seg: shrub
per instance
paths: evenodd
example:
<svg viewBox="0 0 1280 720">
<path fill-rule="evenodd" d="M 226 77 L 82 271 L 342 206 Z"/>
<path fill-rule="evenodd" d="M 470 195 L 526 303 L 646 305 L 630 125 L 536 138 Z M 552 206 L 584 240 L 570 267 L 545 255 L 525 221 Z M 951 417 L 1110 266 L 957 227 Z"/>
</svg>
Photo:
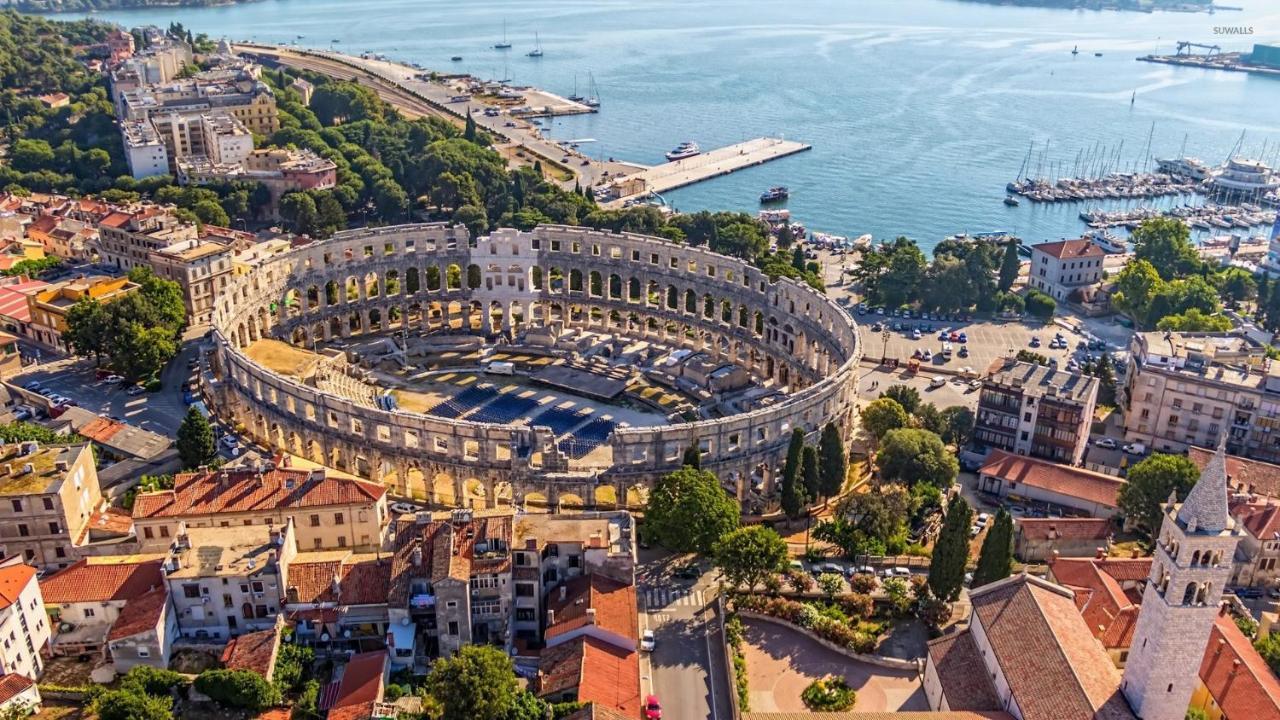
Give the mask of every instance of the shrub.
<svg viewBox="0 0 1280 720">
<path fill-rule="evenodd" d="M 863 619 L 869 619 L 874 613 L 874 602 L 870 595 L 856 592 L 840 595 L 836 600 L 846 615 L 852 618 Z"/>
<path fill-rule="evenodd" d="M 811 605 L 801 605 L 799 612 L 798 624 L 806 628 L 814 628 L 821 618 L 819 611 Z"/>
<path fill-rule="evenodd" d="M 739 654 L 735 653 L 733 656 L 733 662 L 735 674 L 735 686 L 739 701 L 740 711 L 745 712 L 749 710 L 749 688 L 747 676 L 747 671 L 745 659 Z"/>
<path fill-rule="evenodd" d="M 1056 309 L 1056 301 L 1051 297 L 1037 290 L 1032 289 L 1027 294 L 1025 300 L 1026 311 L 1031 314 L 1040 318 L 1047 320 L 1053 315 Z"/>
<path fill-rule="evenodd" d="M 867 594 L 874 592 L 878 586 L 878 582 L 874 576 L 863 574 L 856 574 L 850 578 L 849 583 L 851 588 L 854 593 Z"/>
<path fill-rule="evenodd" d="M 833 676 L 829 676 L 814 681 L 802 692 L 801 699 L 809 710 L 816 712 L 838 712 L 847 710 L 855 705 L 856 699 L 856 692 L 850 688 L 843 678 Z"/>
<path fill-rule="evenodd" d="M 260 711 L 281 702 L 281 695 L 277 688 L 256 673 L 245 670 L 209 670 L 202 673 L 196 678 L 195 685 L 196 689 L 213 700 L 226 706 Z"/>
<path fill-rule="evenodd" d="M 795 592 L 804 593 L 812 591 L 815 585 L 815 581 L 811 575 L 805 571 L 794 568 L 790 568 L 785 573 L 788 585 L 790 585 Z"/>
<path fill-rule="evenodd" d="M 168 697 L 157 697 L 149 695 L 136 688 L 106 691 L 94 701 L 93 706 L 100 720 L 170 720 L 173 716 L 171 711 L 172 699 Z"/>
<path fill-rule="evenodd" d="M 312 664 L 314 660 L 314 649 L 294 644 L 286 640 L 281 642 L 274 668 L 273 681 L 282 692 L 288 692 L 300 689 L 304 681 L 309 678 Z"/>
<path fill-rule="evenodd" d="M 161 380 L 157 379 L 151 379 L 146 382 L 144 389 L 148 392 L 153 393 L 160 392 L 163 386 Z"/>
<path fill-rule="evenodd" d="M 292 720 L 301 720 L 305 718 L 319 718 L 319 713 L 317 709 L 319 691 L 320 687 L 319 682 L 313 679 L 305 682 L 299 692 L 293 707 Z"/>
<path fill-rule="evenodd" d="M 726 641 L 732 649 L 740 649 L 743 638 L 743 626 L 740 617 L 734 613 L 728 617 L 725 623 L 725 629 Z"/>
<path fill-rule="evenodd" d="M 135 690 L 154 696 L 168 696 L 172 688 L 187 685 L 186 677 L 176 672 L 144 665 L 139 665 L 129 670 L 122 678 L 120 684 L 120 689 Z"/>
</svg>

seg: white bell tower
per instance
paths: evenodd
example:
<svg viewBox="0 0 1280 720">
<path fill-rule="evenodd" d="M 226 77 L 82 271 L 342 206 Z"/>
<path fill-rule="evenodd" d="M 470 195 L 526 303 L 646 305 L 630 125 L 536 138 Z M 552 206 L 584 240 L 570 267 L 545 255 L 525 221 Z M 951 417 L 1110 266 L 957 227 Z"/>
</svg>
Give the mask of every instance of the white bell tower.
<svg viewBox="0 0 1280 720">
<path fill-rule="evenodd" d="M 1158 534 L 1150 578 L 1144 591 L 1141 608 L 1121 687 L 1133 711 L 1143 720 L 1183 720 L 1198 679 L 1199 669 L 1225 586 L 1230 576 L 1233 556 L 1239 537 L 1228 511 L 1225 443 L 1221 443 L 1184 502 L 1179 505 L 1173 493 L 1163 507 L 1163 520 Z"/>
</svg>

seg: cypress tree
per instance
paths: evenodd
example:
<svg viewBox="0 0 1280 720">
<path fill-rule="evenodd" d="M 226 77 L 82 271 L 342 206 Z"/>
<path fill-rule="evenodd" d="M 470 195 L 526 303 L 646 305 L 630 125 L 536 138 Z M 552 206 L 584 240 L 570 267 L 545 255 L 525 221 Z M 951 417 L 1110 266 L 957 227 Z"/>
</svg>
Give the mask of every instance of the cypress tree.
<svg viewBox="0 0 1280 720">
<path fill-rule="evenodd" d="M 803 249 L 798 246 L 793 250 L 791 266 L 802 273 L 806 271 L 807 263 Z"/>
<path fill-rule="evenodd" d="M 184 468 L 190 469 L 209 463 L 216 457 L 217 451 L 212 428 L 205 417 L 192 405 L 177 430 L 176 446 Z"/>
<path fill-rule="evenodd" d="M 782 507 L 787 516 L 794 519 L 801 514 L 806 500 L 801 478 L 804 444 L 804 431 L 800 428 L 795 428 L 792 434 L 783 470 Z"/>
<path fill-rule="evenodd" d="M 1002 508 L 996 515 L 992 526 L 982 544 L 980 554 L 972 583 L 973 589 L 1005 578 L 1011 574 L 1013 557 L 1013 527 L 1011 515 Z"/>
<path fill-rule="evenodd" d="M 1005 252 L 999 272 L 998 287 L 1001 292 L 1008 292 L 1017 280 L 1020 267 L 1020 260 L 1018 256 L 1018 242 L 1011 241 L 1006 244 Z"/>
<path fill-rule="evenodd" d="M 469 142 L 475 142 L 477 137 L 477 127 L 469 109 L 468 108 L 463 138 Z"/>
<path fill-rule="evenodd" d="M 806 445 L 802 452 L 802 479 L 807 499 L 811 500 L 819 497 L 822 489 L 819 464 L 818 450 L 813 446 Z"/>
<path fill-rule="evenodd" d="M 1270 282 L 1268 273 L 1262 273 L 1257 280 L 1257 291 L 1253 316 L 1256 319 L 1259 315 L 1259 311 L 1262 307 L 1266 299 L 1270 298 Z"/>
<path fill-rule="evenodd" d="M 701 453 L 698 442 L 696 438 L 684 452 L 681 465 L 691 467 L 696 470 L 701 470 Z"/>
<path fill-rule="evenodd" d="M 843 486 L 847 473 L 847 458 L 839 430 L 833 423 L 829 422 L 823 427 L 818 448 L 821 496 L 826 497 L 831 497 L 839 494 Z"/>
<path fill-rule="evenodd" d="M 969 532 L 972 522 L 972 512 L 966 500 L 961 496 L 957 496 L 952 502 L 945 517 L 942 529 L 933 550 L 928 580 L 929 587 L 935 596 L 947 602 L 952 602 L 957 599 L 962 585 L 968 557 L 969 541 Z"/>
</svg>

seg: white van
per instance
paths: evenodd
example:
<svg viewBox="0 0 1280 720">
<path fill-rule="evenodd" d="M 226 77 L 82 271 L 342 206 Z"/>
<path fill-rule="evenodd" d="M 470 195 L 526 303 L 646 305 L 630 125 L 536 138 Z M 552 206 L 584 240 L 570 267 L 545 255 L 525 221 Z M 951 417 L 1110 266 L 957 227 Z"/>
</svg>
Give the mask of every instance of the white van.
<svg viewBox="0 0 1280 720">
<path fill-rule="evenodd" d="M 514 364 L 510 362 L 500 361 L 492 361 L 484 366 L 484 371 L 489 374 L 501 375 L 505 375 L 509 376 L 514 375 Z"/>
<path fill-rule="evenodd" d="M 944 341 L 942 347 L 942 354 L 944 358 L 948 360 L 952 358 L 953 352 L 953 344 L 949 341 Z"/>
</svg>

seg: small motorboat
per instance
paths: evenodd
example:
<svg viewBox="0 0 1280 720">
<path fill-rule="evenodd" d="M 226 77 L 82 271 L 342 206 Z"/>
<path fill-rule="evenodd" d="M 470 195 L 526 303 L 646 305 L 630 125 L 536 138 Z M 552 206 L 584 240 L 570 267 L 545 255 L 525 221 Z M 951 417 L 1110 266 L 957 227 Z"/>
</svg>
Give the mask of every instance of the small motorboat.
<svg viewBox="0 0 1280 720">
<path fill-rule="evenodd" d="M 767 190 L 761 194 L 759 199 L 761 204 L 766 204 L 786 200 L 789 196 L 789 189 L 784 186 L 776 186 Z"/>
<path fill-rule="evenodd" d="M 1015 207 L 1019 205 L 1020 203 L 1019 199 L 1013 195 L 1010 194 L 1005 197 L 1003 201 L 1007 206 Z"/>
<path fill-rule="evenodd" d="M 463 60 L 463 56 L 461 56 L 456 55 L 451 57 L 451 61 L 454 62 L 459 62 Z"/>
</svg>

